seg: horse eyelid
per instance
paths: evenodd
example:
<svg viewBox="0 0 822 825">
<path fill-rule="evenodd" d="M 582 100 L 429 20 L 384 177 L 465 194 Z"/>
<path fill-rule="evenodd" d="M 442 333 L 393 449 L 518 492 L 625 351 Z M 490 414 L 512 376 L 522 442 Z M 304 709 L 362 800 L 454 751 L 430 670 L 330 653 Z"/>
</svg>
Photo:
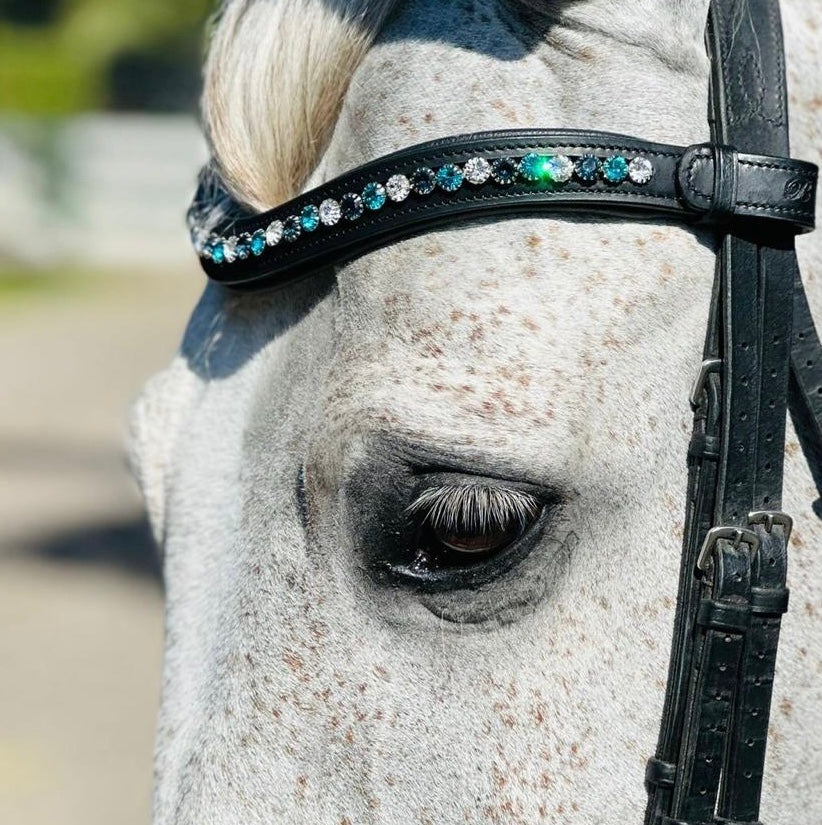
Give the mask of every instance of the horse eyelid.
<svg viewBox="0 0 822 825">
<path fill-rule="evenodd" d="M 506 528 L 515 520 L 521 529 L 538 515 L 542 505 L 536 497 L 526 492 L 485 485 L 461 484 L 444 484 L 432 487 L 422 492 L 406 510 L 411 516 L 421 517 L 421 524 L 427 524 L 433 528 L 453 531 L 464 530 L 483 532 L 493 528 Z"/>
</svg>

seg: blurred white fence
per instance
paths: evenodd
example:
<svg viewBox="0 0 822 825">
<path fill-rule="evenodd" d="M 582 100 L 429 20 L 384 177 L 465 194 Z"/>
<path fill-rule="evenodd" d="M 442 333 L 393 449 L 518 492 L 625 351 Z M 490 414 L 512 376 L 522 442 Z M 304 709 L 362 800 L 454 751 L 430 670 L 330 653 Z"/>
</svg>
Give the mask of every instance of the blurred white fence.
<svg viewBox="0 0 822 825">
<path fill-rule="evenodd" d="M 184 218 L 199 167 L 206 161 L 206 149 L 195 119 L 181 116 L 89 115 L 58 122 L 0 120 L 0 265 L 50 266 L 62 264 L 135 267 L 176 265 L 193 260 Z"/>
</svg>

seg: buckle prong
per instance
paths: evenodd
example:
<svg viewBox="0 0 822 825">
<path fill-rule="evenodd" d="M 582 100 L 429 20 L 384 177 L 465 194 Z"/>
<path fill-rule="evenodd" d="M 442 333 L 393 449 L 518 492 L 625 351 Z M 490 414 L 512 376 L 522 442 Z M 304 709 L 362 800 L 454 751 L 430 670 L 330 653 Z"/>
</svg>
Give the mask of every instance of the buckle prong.
<svg viewBox="0 0 822 825">
<path fill-rule="evenodd" d="M 717 541 L 721 539 L 732 541 L 734 548 L 738 548 L 742 543 L 748 544 L 752 557 L 759 551 L 760 539 L 754 531 L 749 529 L 735 526 L 718 526 L 710 529 L 706 535 L 697 560 L 697 569 L 703 572 L 707 572 L 711 553 Z"/>
<path fill-rule="evenodd" d="M 771 511 L 759 510 L 757 511 L 751 511 L 748 515 L 748 520 L 749 524 L 763 524 L 767 533 L 771 534 L 774 524 L 782 525 L 786 544 L 788 543 L 791 535 L 793 524 L 793 520 L 791 516 L 782 511 Z"/>
</svg>

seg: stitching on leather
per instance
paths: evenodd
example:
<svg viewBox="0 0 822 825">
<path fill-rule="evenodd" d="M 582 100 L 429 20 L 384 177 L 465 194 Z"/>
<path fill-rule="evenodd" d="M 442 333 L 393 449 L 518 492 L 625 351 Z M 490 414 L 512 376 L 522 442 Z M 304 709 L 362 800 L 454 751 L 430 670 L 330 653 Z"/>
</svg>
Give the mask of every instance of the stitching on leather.
<svg viewBox="0 0 822 825">
<path fill-rule="evenodd" d="M 817 176 L 815 172 L 798 168 L 794 166 L 789 166 L 771 162 L 750 161 L 740 158 L 738 164 L 755 167 L 772 169 L 789 173 L 806 178 L 808 180 L 815 180 Z"/>
<path fill-rule="evenodd" d="M 785 207 L 766 203 L 758 202 L 738 201 L 735 206 L 749 208 L 759 210 L 757 211 L 778 212 L 788 214 L 792 214 L 800 217 L 811 218 L 812 214 L 810 211 L 792 207 Z"/>
<path fill-rule="evenodd" d="M 284 262 L 331 240 L 344 240 L 359 229 L 363 224 L 353 223 L 325 233 L 322 237 L 314 238 L 307 243 L 298 241 L 293 248 L 278 246 L 270 250 L 272 263 Z M 612 197 L 652 198 L 668 202 L 673 205 L 678 205 L 677 200 L 664 195 L 656 195 L 648 193 L 636 193 L 602 190 L 595 194 Z M 469 204 L 475 202 L 499 198 L 501 193 L 478 193 L 460 198 L 449 199 L 448 204 Z M 428 204 L 422 203 L 410 208 L 406 207 L 402 212 L 402 216 L 417 214 L 430 208 Z M 392 219 L 392 215 L 387 213 L 373 217 L 368 227 L 380 225 Z M 528 192 L 515 193 L 506 192 L 505 197 L 525 198 L 534 193 Z M 578 203 L 585 205 L 585 199 L 580 199 Z M 538 204 L 536 208 L 548 206 L 547 204 Z M 565 207 L 576 202 L 565 202 Z M 477 217 L 483 217 L 480 212 Z"/>
<path fill-rule="evenodd" d="M 388 164 L 345 177 L 338 185 L 330 186 L 332 181 L 272 209 L 236 223 L 236 231 L 251 233 L 266 226 L 274 219 L 283 219 L 294 213 L 287 206 L 292 203 L 296 210 L 302 204 L 330 197 L 338 197 L 363 183 L 389 176 L 397 172 L 407 172 L 413 167 L 437 162 L 430 158 L 434 157 L 446 159 L 469 155 L 472 150 L 464 148 L 428 152 L 429 158 L 421 156 L 415 160 L 413 156 Z M 568 142 L 556 143 L 507 143 L 494 144 L 477 149 L 476 153 L 487 152 L 514 151 L 526 153 L 536 149 L 546 150 L 575 148 L 587 151 L 617 151 L 640 154 L 646 156 L 668 158 L 679 158 L 683 152 L 653 150 L 638 146 L 628 146 L 616 144 Z M 217 234 L 224 234 L 226 228 L 218 226 L 213 231 Z M 629 193 L 603 191 L 602 194 L 612 195 Z M 642 197 L 666 197 L 653 195 L 642 193 Z"/>
<path fill-rule="evenodd" d="M 713 199 L 712 195 L 705 193 L 694 185 L 694 179 L 696 167 L 699 163 L 705 161 L 712 156 L 709 150 L 704 149 L 694 154 L 687 167 L 686 180 L 686 188 L 697 198 L 710 203 Z M 760 211 L 769 211 L 790 214 L 805 218 L 812 218 L 813 210 L 754 201 L 737 201 L 735 206 L 751 208 Z M 789 173 L 813 183 L 816 179 L 816 173 L 809 170 L 798 169 L 794 167 L 766 161 L 749 161 L 740 158 L 738 162 L 742 165 L 759 168 L 766 168 Z"/>
<path fill-rule="evenodd" d="M 712 194 L 706 194 L 695 186 L 693 182 L 695 173 L 695 169 L 698 163 L 711 157 L 711 153 L 705 148 L 695 153 L 688 165 L 686 177 L 686 187 L 692 194 L 708 203 L 712 203 L 713 199 Z"/>
</svg>

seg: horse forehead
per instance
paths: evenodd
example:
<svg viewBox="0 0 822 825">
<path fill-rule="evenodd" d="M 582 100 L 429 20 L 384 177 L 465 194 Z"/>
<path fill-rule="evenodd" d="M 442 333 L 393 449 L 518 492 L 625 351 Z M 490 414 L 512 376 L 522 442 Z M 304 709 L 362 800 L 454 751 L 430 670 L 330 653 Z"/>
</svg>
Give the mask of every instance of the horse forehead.
<svg viewBox="0 0 822 825">
<path fill-rule="evenodd" d="M 525 343 L 541 356 L 575 342 L 558 340 L 553 333 L 578 329 L 597 334 L 601 347 L 609 348 L 608 333 L 639 333 L 638 325 L 652 309 L 656 315 L 710 283 L 711 251 L 683 228 L 644 223 L 565 221 L 543 218 L 525 218 L 450 227 L 374 252 L 341 269 L 337 275 L 344 333 L 342 341 L 419 351 L 425 356 L 461 357 L 481 353 L 490 358 L 510 356 Z M 444 351 L 432 353 L 428 345 L 438 342 Z M 471 332 L 466 338 L 459 335 L 460 330 Z"/>
</svg>

